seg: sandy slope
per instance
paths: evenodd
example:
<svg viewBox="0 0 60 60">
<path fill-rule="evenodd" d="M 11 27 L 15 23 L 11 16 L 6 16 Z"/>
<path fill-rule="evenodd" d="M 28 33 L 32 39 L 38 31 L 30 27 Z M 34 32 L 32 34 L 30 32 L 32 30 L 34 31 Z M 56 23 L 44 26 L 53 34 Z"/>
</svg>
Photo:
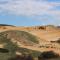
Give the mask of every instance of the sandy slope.
<svg viewBox="0 0 60 60">
<path fill-rule="evenodd" d="M 39 37 L 44 40 L 49 41 L 53 40 L 53 41 L 58 39 L 59 37 L 60 39 L 60 32 L 56 30 L 57 31 L 52 31 L 54 30 L 50 31 L 40 30 L 36 31 L 33 31 L 29 32 Z"/>
<path fill-rule="evenodd" d="M 59 39 L 60 37 L 60 29 L 59 29 L 55 27 L 49 27 L 51 26 L 47 27 L 45 28 L 47 29 L 36 29 L 33 27 L 16 27 L 6 26 L 2 26 L 4 27 L 0 27 L 0 32 L 10 30 L 21 30 L 26 31 L 38 37 L 39 39 L 39 44 L 36 46 L 37 45 L 33 46 L 25 46 L 22 44 L 18 43 L 18 44 L 20 47 L 29 49 L 43 52 L 43 51 L 47 51 L 52 50 L 58 53 L 60 53 L 60 45 L 59 45 L 55 43 L 53 44 L 54 43 L 50 43 L 50 41 L 54 41 Z M 41 48 L 39 46 L 45 46 Z M 48 48 L 45 47 L 48 46 Z M 54 48 L 51 48 L 52 47 Z"/>
</svg>

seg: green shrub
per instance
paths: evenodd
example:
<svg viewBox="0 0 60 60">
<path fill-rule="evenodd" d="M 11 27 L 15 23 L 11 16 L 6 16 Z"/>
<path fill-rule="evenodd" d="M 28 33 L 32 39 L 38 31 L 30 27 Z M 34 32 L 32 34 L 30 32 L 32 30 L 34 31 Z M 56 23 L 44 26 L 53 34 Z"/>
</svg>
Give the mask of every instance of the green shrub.
<svg viewBox="0 0 60 60">
<path fill-rule="evenodd" d="M 40 58 L 44 59 L 47 59 L 56 58 L 60 57 L 59 54 L 57 54 L 52 51 L 44 51 L 46 52 L 42 52 L 40 56 L 37 58 L 42 59 Z"/>
</svg>

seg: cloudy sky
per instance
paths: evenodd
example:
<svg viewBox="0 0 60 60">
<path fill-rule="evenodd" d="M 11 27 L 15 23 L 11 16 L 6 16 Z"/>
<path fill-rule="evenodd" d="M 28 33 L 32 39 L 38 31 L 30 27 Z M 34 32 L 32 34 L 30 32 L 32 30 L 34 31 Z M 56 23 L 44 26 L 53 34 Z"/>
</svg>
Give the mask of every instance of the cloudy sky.
<svg viewBox="0 0 60 60">
<path fill-rule="evenodd" d="M 0 24 L 7 24 L 19 26 L 28 26 L 41 25 L 51 25 L 49 24 L 54 25 L 60 25 L 60 0 L 0 0 Z"/>
</svg>

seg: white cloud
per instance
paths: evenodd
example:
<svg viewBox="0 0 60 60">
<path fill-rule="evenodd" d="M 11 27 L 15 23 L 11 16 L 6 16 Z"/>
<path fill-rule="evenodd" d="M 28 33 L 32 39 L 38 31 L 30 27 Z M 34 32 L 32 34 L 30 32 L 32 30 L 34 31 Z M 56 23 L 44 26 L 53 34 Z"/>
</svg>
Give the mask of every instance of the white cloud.
<svg viewBox="0 0 60 60">
<path fill-rule="evenodd" d="M 0 10 L 3 12 L 5 12 L 18 15 L 25 15 L 29 16 L 33 15 L 31 16 L 38 15 L 42 15 L 48 13 L 49 14 L 50 13 L 50 9 L 52 9 L 55 5 L 59 5 L 60 3 L 59 4 L 57 3 L 51 3 L 40 0 L 36 1 L 38 0 L 8 0 L 10 1 L 6 0 L 7 1 L 9 2 L 6 4 L 1 4 L 3 5 L 0 4 L 1 9 Z M 4 1 L 5 0 L 3 0 L 3 1 Z"/>
</svg>

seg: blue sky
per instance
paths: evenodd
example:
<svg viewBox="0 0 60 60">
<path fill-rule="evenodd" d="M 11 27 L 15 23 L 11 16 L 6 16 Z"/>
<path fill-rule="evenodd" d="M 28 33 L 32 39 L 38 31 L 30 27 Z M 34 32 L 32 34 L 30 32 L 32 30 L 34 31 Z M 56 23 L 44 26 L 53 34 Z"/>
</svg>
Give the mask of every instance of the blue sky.
<svg viewBox="0 0 60 60">
<path fill-rule="evenodd" d="M 19 26 L 30 26 L 43 25 L 51 25 L 49 24 L 54 25 L 60 25 L 60 0 L 0 0 L 0 24 L 7 24 Z"/>
</svg>

